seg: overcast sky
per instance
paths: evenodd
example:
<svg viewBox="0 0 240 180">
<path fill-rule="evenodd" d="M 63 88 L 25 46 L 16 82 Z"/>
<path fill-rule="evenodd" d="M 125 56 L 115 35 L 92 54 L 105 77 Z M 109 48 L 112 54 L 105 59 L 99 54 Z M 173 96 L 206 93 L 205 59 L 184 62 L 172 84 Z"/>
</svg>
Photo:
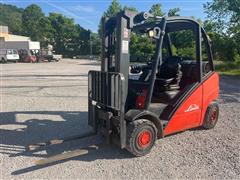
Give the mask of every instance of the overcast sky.
<svg viewBox="0 0 240 180">
<path fill-rule="evenodd" d="M 111 2 L 111 0 L 0 0 L 1 3 L 11 4 L 20 7 L 24 8 L 29 5 L 33 3 L 38 4 L 47 15 L 50 12 L 55 12 L 63 14 L 68 17 L 70 17 L 74 19 L 76 23 L 80 24 L 83 28 L 89 29 L 96 32 L 98 27 L 99 21 L 104 11 L 107 9 Z M 179 7 L 181 10 L 181 16 L 195 16 L 196 18 L 200 18 L 204 19 L 207 15 L 205 13 L 204 15 L 203 4 L 212 0 L 152 0 L 118 0 L 122 6 L 129 6 L 136 7 L 140 11 L 148 11 L 153 3 L 162 3 L 162 10 L 166 13 L 170 8 Z"/>
</svg>

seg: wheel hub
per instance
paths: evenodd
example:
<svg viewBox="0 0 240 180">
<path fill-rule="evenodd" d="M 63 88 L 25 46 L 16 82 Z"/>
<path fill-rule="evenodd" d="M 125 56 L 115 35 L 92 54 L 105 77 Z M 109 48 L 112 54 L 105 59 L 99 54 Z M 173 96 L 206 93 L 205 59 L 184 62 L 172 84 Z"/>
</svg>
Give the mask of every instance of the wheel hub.
<svg viewBox="0 0 240 180">
<path fill-rule="evenodd" d="M 211 121 L 214 122 L 216 121 L 217 115 L 217 111 L 218 110 L 214 109 L 211 114 Z"/>
<path fill-rule="evenodd" d="M 151 139 L 152 141 L 152 136 L 150 132 L 146 130 L 142 132 L 141 132 L 138 137 L 138 143 L 140 147 L 144 148 L 150 145 Z"/>
</svg>

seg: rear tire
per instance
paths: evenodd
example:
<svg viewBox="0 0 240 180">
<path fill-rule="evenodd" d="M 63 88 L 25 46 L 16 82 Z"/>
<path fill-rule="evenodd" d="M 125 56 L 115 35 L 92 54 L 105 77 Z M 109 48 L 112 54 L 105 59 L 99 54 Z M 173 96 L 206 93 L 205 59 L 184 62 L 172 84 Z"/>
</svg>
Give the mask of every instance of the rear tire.
<svg viewBox="0 0 240 180">
<path fill-rule="evenodd" d="M 217 102 L 212 102 L 208 107 L 206 111 L 205 117 L 203 123 L 202 127 L 206 129 L 210 129 L 214 128 L 218 120 L 219 114 L 219 107 Z"/>
<path fill-rule="evenodd" d="M 136 156 L 143 156 L 149 153 L 154 145 L 157 138 L 157 130 L 155 126 L 151 121 L 144 119 L 140 119 L 129 123 L 127 127 L 127 142 L 126 149 L 132 154 Z"/>
</svg>

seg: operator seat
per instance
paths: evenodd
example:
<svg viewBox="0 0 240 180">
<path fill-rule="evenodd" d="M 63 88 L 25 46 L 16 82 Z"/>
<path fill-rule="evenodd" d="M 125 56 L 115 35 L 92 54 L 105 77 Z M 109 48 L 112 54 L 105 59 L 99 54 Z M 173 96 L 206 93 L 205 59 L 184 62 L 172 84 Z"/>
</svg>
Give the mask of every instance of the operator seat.
<svg viewBox="0 0 240 180">
<path fill-rule="evenodd" d="M 179 91 L 180 87 L 179 83 L 180 83 L 182 76 L 181 67 L 180 62 L 182 61 L 182 57 L 172 56 L 165 59 L 160 68 L 160 72 L 158 73 L 157 74 L 154 88 L 153 97 L 153 101 L 155 101 L 163 103 L 169 103 L 169 101 L 173 99 Z"/>
<path fill-rule="evenodd" d="M 181 57 L 173 56 L 172 57 L 168 57 L 162 64 L 160 68 L 160 73 L 157 74 L 156 80 L 158 84 L 158 85 L 162 91 L 171 90 L 175 90 L 180 88 L 179 84 L 182 77 L 181 67 L 180 63 L 182 60 L 182 58 Z"/>
</svg>

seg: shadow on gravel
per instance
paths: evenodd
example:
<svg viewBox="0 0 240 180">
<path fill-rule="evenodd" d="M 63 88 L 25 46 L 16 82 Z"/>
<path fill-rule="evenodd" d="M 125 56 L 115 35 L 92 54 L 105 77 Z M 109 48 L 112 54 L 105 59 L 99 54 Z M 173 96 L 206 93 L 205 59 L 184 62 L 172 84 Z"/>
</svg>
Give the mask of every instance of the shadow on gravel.
<svg viewBox="0 0 240 180">
<path fill-rule="evenodd" d="M 1 139 L 0 144 L 0 153 L 7 155 L 12 158 L 20 156 L 36 157 L 41 158 L 46 158 L 73 151 L 96 144 L 104 143 L 104 139 L 97 135 L 81 139 L 77 139 L 59 144 L 43 147 L 41 147 L 35 150 L 26 150 L 26 146 L 33 143 L 40 143 L 55 139 L 60 139 L 83 134 L 92 130 L 87 124 L 87 112 L 69 111 L 17 111 L 15 112 L 5 112 L 0 114 L 0 135 Z M 17 175 L 33 171 L 68 161 L 70 160 L 89 161 L 93 161 L 97 159 L 117 159 L 133 157 L 130 154 L 114 146 L 102 146 L 97 150 L 90 150 L 88 154 L 61 159 L 54 162 L 43 165 L 35 165 L 12 172 L 12 175 Z M 24 116 L 20 119 L 26 118 L 26 120 L 17 121 L 16 116 Z M 49 118 L 52 116 L 58 116 L 58 119 L 53 121 Z M 28 118 L 29 117 L 38 117 L 39 115 L 42 117 L 38 119 Z M 15 126 L 14 130 L 11 126 Z"/>
<path fill-rule="evenodd" d="M 68 158 L 50 163 L 41 165 L 35 165 L 21 169 L 15 171 L 10 174 L 14 175 L 18 175 L 22 174 L 27 173 L 52 166 L 69 161 L 73 160 L 82 161 L 86 161 L 88 162 L 93 161 L 99 159 L 117 159 L 130 158 L 134 157 L 124 150 L 122 150 L 116 146 L 110 145 L 102 148 L 100 148 L 97 150 L 93 150 L 89 152 L 89 153 L 85 155 L 81 155 L 70 158 Z M 69 148 L 68 149 L 64 149 L 70 151 Z M 82 148 L 81 146 L 80 148 Z M 74 151 L 73 149 L 72 151 Z"/>
</svg>

